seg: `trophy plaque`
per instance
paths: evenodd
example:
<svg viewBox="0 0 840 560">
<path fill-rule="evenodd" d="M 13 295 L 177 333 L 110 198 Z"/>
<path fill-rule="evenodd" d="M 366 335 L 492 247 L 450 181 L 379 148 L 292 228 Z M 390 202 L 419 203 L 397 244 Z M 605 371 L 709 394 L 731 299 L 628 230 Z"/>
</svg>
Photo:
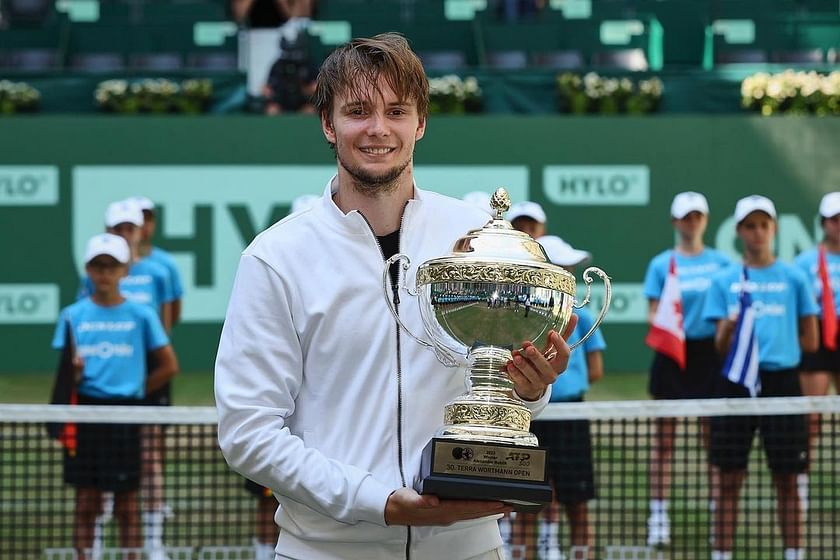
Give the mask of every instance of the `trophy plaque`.
<svg viewBox="0 0 840 560">
<path fill-rule="evenodd" d="M 504 501 L 519 511 L 536 512 L 552 501 L 552 491 L 548 476 L 548 452 L 529 431 L 531 413 L 514 390 L 514 384 L 503 369 L 524 340 L 532 341 L 537 348 L 545 346 L 549 330 L 564 331 L 575 308 L 581 308 L 589 302 L 593 272 L 604 281 L 604 303 L 591 329 L 571 349 L 585 341 L 602 321 L 610 302 L 611 288 L 609 277 L 599 268 L 587 267 L 582 276 L 586 285 L 586 296 L 581 304 L 575 304 L 576 277 L 561 267 L 550 263 L 541 245 L 526 234 L 515 230 L 502 216 L 511 206 L 506 190 L 498 188 L 490 201 L 495 214 L 483 228 L 471 231 L 456 241 L 450 254 L 424 262 L 417 268 L 415 289 L 400 287 L 417 299 L 426 337 L 416 336 L 403 325 L 389 296 L 388 270 L 398 260 L 405 271 L 411 266 L 408 257 L 399 253 L 386 261 L 383 273 L 384 298 L 398 323 L 414 340 L 434 351 L 439 361 L 450 368 L 467 362 L 468 372 L 466 383 L 468 392 L 446 405 L 443 425 L 424 449 L 421 468 L 421 486 L 418 491 L 449 499 L 479 499 Z"/>
</svg>

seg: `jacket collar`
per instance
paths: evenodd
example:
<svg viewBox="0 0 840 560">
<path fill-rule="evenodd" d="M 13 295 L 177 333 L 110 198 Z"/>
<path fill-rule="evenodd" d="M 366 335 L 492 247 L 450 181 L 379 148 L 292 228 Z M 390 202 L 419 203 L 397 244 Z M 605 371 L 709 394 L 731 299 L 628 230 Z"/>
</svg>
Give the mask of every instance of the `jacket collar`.
<svg viewBox="0 0 840 560">
<path fill-rule="evenodd" d="M 351 235 L 371 235 L 371 230 L 364 216 L 357 210 L 353 210 L 345 214 L 334 202 L 333 195 L 338 191 L 338 182 L 336 174 L 326 184 L 320 203 L 314 207 L 321 217 L 321 223 L 328 225 L 341 232 Z M 418 188 L 415 180 L 414 187 L 414 197 L 408 201 L 403 218 L 403 228 L 408 229 L 411 215 L 421 209 L 425 198 L 424 191 Z"/>
</svg>

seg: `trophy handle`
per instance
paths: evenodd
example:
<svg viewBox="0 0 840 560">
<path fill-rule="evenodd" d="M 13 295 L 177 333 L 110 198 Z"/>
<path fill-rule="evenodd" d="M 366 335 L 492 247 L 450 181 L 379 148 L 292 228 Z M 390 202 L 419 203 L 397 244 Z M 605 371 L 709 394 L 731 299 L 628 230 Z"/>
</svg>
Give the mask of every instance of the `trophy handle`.
<svg viewBox="0 0 840 560">
<path fill-rule="evenodd" d="M 598 327 L 602 321 L 608 309 L 611 299 L 611 283 L 610 278 L 602 269 L 595 267 L 589 267 L 584 271 L 582 276 L 586 286 L 586 292 L 585 297 L 582 303 L 578 305 L 574 305 L 574 309 L 579 309 L 590 303 L 591 287 L 593 280 L 590 274 L 593 273 L 597 275 L 602 279 L 605 288 L 603 305 L 593 325 L 585 335 L 579 340 L 570 346 L 570 350 L 574 349 L 590 337 Z"/>
<path fill-rule="evenodd" d="M 396 309 L 396 305 L 399 301 L 398 294 L 395 302 L 391 296 L 391 286 L 389 282 L 389 269 L 393 263 L 399 262 L 403 271 L 407 271 L 411 263 L 410 258 L 406 255 L 398 253 L 392 256 L 386 260 L 384 265 L 382 279 L 383 294 L 388 308 L 399 327 L 404 331 L 413 339 L 424 347 L 429 348 L 433 350 L 438 360 L 446 367 L 456 367 L 458 363 L 452 354 L 456 355 L 458 354 L 449 349 L 440 345 L 424 340 L 412 333 L 402 321 Z M 397 287 L 397 294 L 401 289 L 413 297 L 417 297 L 417 293 L 412 291 L 404 284 Z M 430 337 L 434 342 L 434 337 Z"/>
</svg>

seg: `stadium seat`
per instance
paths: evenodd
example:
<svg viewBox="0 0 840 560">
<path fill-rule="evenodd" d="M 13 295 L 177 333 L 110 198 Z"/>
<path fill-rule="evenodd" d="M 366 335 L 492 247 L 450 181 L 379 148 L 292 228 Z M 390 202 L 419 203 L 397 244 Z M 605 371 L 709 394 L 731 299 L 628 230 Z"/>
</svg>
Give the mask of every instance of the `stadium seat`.
<svg viewBox="0 0 840 560">
<path fill-rule="evenodd" d="M 787 51 L 783 50 L 779 51 L 773 51 L 771 54 L 771 61 L 778 63 L 792 63 L 819 64 L 823 62 L 823 53 L 821 49 L 818 48 L 814 49 L 799 50 Z"/>
<path fill-rule="evenodd" d="M 532 65 L 536 67 L 557 70 L 568 70 L 577 69 L 585 65 L 582 53 L 576 50 L 558 50 L 560 51 L 537 52 L 532 55 Z"/>
<path fill-rule="evenodd" d="M 187 68 L 209 71 L 229 71 L 237 69 L 237 61 L 236 54 L 228 51 L 211 51 L 209 52 L 195 52 L 187 54 Z"/>
<path fill-rule="evenodd" d="M 528 65 L 526 52 L 518 50 L 513 50 L 509 51 L 502 51 L 488 52 L 487 59 L 488 64 L 491 68 L 507 70 L 524 69 Z"/>
<path fill-rule="evenodd" d="M 740 49 L 736 50 L 726 50 L 715 52 L 715 61 L 719 64 L 754 64 L 767 62 L 767 55 L 765 51 L 761 49 Z"/>
<path fill-rule="evenodd" d="M 144 53 L 133 55 L 130 60 L 130 67 L 133 69 L 151 71 L 176 71 L 183 68 L 183 60 L 180 54 L 172 52 L 162 52 L 158 53 Z"/>
<path fill-rule="evenodd" d="M 466 57 L 464 53 L 460 51 L 430 51 L 418 53 L 423 65 L 426 70 L 434 70 L 443 71 L 463 69 L 467 66 L 466 61 Z"/>
<path fill-rule="evenodd" d="M 37 25 L 42 23 L 48 19 L 53 13 L 53 0 L 6 0 L 4 12 L 10 23 L 15 26 Z"/>
<path fill-rule="evenodd" d="M 633 49 L 614 49 L 594 52 L 592 58 L 592 67 L 626 70 L 631 71 L 648 71 L 648 62 L 644 50 L 640 48 Z"/>
<path fill-rule="evenodd" d="M 2 62 L 3 67 L 13 70 L 31 72 L 47 71 L 57 69 L 61 66 L 59 57 L 57 51 L 50 49 L 20 49 L 8 52 Z"/>
<path fill-rule="evenodd" d="M 71 63 L 71 67 L 76 70 L 94 73 L 120 71 L 125 69 L 125 63 L 121 54 L 113 52 L 89 52 L 73 55 Z"/>
</svg>

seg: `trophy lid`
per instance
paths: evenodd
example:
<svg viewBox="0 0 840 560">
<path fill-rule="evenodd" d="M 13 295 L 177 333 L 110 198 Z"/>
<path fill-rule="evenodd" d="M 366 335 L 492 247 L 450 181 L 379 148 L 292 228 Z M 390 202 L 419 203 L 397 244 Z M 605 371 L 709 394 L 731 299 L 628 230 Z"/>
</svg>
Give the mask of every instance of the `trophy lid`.
<svg viewBox="0 0 840 560">
<path fill-rule="evenodd" d="M 575 277 L 561 267 L 551 263 L 541 245 L 527 234 L 516 230 L 504 217 L 511 204 L 510 198 L 505 188 L 498 188 L 491 198 L 491 206 L 495 215 L 481 228 L 470 231 L 456 241 L 449 255 L 427 261 L 419 267 L 417 275 L 417 288 L 430 283 L 458 281 L 526 284 L 538 287 L 560 290 L 573 296 L 575 292 Z"/>
</svg>

